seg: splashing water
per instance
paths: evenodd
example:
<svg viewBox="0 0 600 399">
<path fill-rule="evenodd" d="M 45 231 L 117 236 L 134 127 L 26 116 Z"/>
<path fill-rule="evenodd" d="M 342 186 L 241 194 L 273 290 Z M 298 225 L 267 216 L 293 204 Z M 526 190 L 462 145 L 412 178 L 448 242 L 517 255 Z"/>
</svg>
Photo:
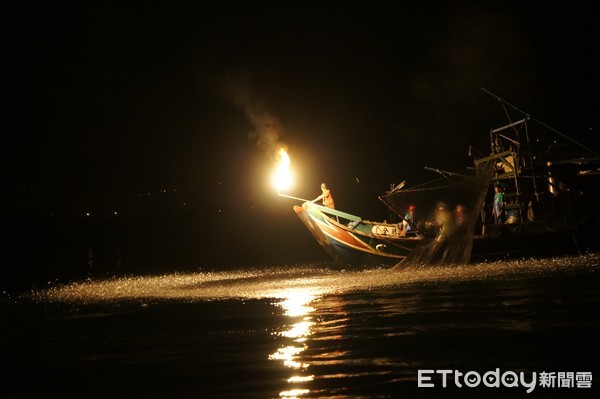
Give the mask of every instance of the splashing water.
<svg viewBox="0 0 600 399">
<path fill-rule="evenodd" d="M 129 277 L 98 281 L 88 281 L 53 287 L 42 291 L 32 293 L 31 298 L 37 301 L 88 303 L 127 300 L 169 300 L 200 301 L 226 299 L 288 298 L 294 292 L 309 292 L 314 296 L 399 287 L 408 285 L 481 280 L 495 280 L 529 278 L 580 272 L 598 271 L 600 264 L 600 254 L 589 254 L 575 257 L 563 257 L 548 259 L 527 259 L 490 263 L 428 267 L 410 267 L 400 270 L 377 269 L 358 271 L 337 270 L 319 267 L 301 266 L 255 269 L 244 271 L 203 272 L 187 274 L 176 274 L 146 277 Z"/>
</svg>

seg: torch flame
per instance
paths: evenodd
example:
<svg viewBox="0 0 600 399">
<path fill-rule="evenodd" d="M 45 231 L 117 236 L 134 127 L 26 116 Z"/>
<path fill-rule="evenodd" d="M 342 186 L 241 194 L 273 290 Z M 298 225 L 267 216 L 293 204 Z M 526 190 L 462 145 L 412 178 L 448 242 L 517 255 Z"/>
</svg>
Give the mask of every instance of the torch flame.
<svg viewBox="0 0 600 399">
<path fill-rule="evenodd" d="M 274 186 L 278 192 L 289 189 L 291 185 L 293 180 L 292 175 L 290 168 L 290 158 L 288 154 L 284 148 L 281 148 L 277 155 L 278 159 L 278 163 L 276 167 L 275 171 L 273 175 L 272 182 Z"/>
</svg>

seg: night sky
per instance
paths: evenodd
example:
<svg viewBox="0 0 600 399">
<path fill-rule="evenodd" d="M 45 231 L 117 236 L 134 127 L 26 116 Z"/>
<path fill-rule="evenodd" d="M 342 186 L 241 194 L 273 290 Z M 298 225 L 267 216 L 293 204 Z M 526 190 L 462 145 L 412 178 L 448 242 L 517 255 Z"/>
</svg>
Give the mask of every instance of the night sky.
<svg viewBox="0 0 600 399">
<path fill-rule="evenodd" d="M 319 182 L 328 181 L 340 210 L 376 215 L 377 198 L 394 182 L 405 180 L 414 183 L 436 177 L 423 166 L 450 170 L 467 166 L 469 144 L 487 153 L 489 129 L 508 123 L 500 103 L 479 88 L 484 87 L 551 126 L 598 150 L 598 13 L 593 2 L 574 2 L 561 6 L 546 2 L 447 2 L 200 2 L 188 4 L 135 2 L 17 2 L 3 5 L 3 87 L 2 170 L 3 214 L 64 214 L 118 211 L 135 198 L 177 194 L 175 202 L 202 209 L 207 215 L 229 213 L 238 217 L 249 210 L 273 208 L 273 215 L 286 214 L 295 223 L 291 201 L 277 197 L 267 182 L 274 158 L 271 143 L 287 145 L 298 181 L 289 194 L 311 199 L 320 194 Z"/>
</svg>

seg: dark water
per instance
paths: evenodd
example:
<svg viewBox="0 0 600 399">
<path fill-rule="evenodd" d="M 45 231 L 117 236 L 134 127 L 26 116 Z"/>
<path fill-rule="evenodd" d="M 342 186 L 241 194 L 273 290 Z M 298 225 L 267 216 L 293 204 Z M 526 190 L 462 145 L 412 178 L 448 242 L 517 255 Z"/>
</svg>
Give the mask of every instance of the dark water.
<svg viewBox="0 0 600 399">
<path fill-rule="evenodd" d="M 598 381 L 592 381 L 592 388 L 536 388 L 527 395 L 525 387 L 502 388 L 442 386 L 440 377 L 433 377 L 434 388 L 418 388 L 419 369 L 476 371 L 482 374 L 491 370 L 525 372 L 529 381 L 532 372 L 590 372 L 598 378 L 600 354 L 599 282 L 600 254 L 584 256 L 404 270 L 341 270 L 326 264 L 165 274 L 153 276 L 94 279 L 40 289 L 20 295 L 3 294 L 0 398 L 296 398 L 527 397 L 596 397 Z"/>
</svg>

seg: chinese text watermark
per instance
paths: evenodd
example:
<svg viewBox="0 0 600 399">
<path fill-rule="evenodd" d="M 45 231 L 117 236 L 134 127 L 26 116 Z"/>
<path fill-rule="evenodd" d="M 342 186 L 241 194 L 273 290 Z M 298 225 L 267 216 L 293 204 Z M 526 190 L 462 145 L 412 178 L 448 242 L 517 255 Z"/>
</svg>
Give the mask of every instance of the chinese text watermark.
<svg viewBox="0 0 600 399">
<path fill-rule="evenodd" d="M 511 388 L 516 388 L 520 387 L 525 388 L 527 393 L 531 393 L 536 387 L 545 388 L 591 388 L 592 384 L 592 372 L 587 371 L 569 372 L 533 372 L 529 373 L 509 371 L 502 371 L 498 368 L 482 373 L 475 371 L 470 371 L 464 372 L 457 370 L 444 369 L 432 370 L 418 370 L 418 387 L 431 388 L 438 386 L 445 388 L 450 384 L 454 384 L 458 388 L 466 387 L 471 388 L 478 387 L 482 385 L 490 388 L 498 388 L 502 387 Z M 437 380 L 441 379 L 441 383 L 436 383 L 433 379 Z"/>
</svg>

